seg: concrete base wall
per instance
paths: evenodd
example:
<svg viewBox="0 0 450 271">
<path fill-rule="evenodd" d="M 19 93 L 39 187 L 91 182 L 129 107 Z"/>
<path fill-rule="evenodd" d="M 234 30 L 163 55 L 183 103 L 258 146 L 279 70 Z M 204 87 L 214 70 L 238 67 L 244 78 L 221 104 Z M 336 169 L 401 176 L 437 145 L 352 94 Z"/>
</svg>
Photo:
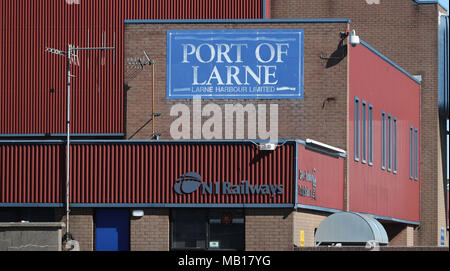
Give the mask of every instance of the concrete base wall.
<svg viewBox="0 0 450 271">
<path fill-rule="evenodd" d="M 62 231 L 63 223 L 0 223 L 0 251 L 62 251 Z"/>
</svg>

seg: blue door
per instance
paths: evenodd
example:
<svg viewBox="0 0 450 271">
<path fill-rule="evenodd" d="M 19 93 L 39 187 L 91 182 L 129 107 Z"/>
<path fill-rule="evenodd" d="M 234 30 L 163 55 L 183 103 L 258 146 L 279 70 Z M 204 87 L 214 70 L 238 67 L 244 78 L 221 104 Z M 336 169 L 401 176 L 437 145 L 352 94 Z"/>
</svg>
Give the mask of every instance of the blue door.
<svg viewBox="0 0 450 271">
<path fill-rule="evenodd" d="M 96 227 L 95 231 L 96 235 L 96 251 L 129 251 L 129 210 L 111 209 L 100 209 L 96 211 Z"/>
</svg>

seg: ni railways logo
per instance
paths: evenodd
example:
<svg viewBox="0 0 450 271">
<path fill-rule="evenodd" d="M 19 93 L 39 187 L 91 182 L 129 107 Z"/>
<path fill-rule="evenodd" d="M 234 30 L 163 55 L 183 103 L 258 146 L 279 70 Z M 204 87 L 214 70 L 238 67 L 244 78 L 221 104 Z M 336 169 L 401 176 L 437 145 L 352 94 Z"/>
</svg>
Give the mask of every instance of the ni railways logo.
<svg viewBox="0 0 450 271">
<path fill-rule="evenodd" d="M 202 182 L 202 178 L 197 172 L 190 172 L 184 174 L 179 178 L 176 181 L 173 188 L 176 193 L 180 195 L 185 195 L 193 193 L 199 190 L 201 194 L 216 195 L 268 195 L 272 197 L 284 194 L 284 188 L 282 184 L 274 185 L 263 184 L 259 185 L 252 185 L 247 180 L 243 180 L 238 184 L 233 184 L 230 182 Z"/>
</svg>

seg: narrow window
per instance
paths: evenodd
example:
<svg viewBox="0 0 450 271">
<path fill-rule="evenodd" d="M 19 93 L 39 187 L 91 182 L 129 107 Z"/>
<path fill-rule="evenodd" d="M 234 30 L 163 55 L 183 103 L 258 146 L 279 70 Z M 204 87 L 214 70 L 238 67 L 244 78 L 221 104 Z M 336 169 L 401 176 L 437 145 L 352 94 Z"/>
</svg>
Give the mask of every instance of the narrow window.
<svg viewBox="0 0 450 271">
<path fill-rule="evenodd" d="M 393 137 L 393 172 L 396 173 L 397 173 L 398 168 L 397 145 L 397 119 L 395 116 L 393 119 L 394 139 Z"/>
<path fill-rule="evenodd" d="M 381 115 L 381 134 L 382 132 L 381 139 L 381 156 L 382 154 L 381 161 L 381 166 L 383 170 L 386 168 L 386 157 L 385 153 L 386 147 L 386 133 L 385 129 L 386 125 L 385 114 L 382 110 Z"/>
<path fill-rule="evenodd" d="M 388 171 L 391 171 L 391 167 L 392 151 L 392 141 L 391 136 L 392 138 L 391 127 L 391 116 L 392 115 L 388 114 L 387 119 L 387 127 L 386 131 L 387 133 L 386 137 L 387 139 L 387 167 Z"/>
<path fill-rule="evenodd" d="M 414 179 L 417 180 L 418 180 L 418 131 L 416 128 L 414 131 Z"/>
<path fill-rule="evenodd" d="M 355 117 L 354 123 L 355 127 L 354 128 L 354 151 L 354 157 L 355 161 L 359 161 L 359 100 L 356 96 L 355 98 L 354 113 L 355 114 L 354 119 Z"/>
<path fill-rule="evenodd" d="M 410 141 L 410 164 L 410 179 L 413 179 L 414 173 L 413 171 L 414 167 L 414 141 L 413 128 L 414 127 L 410 126 L 410 137 L 409 135 Z"/>
<path fill-rule="evenodd" d="M 368 151 L 368 155 L 369 165 L 373 165 L 373 106 L 369 104 L 369 110 L 368 115 L 369 113 L 368 134 L 368 146 L 369 144 Z"/>
<path fill-rule="evenodd" d="M 362 162 L 365 163 L 366 163 L 367 158 L 367 131 L 366 126 L 367 128 L 367 123 L 366 102 L 364 101 L 362 101 L 362 105 L 361 122 L 362 127 L 361 128 L 361 137 L 362 144 L 361 148 L 362 152 L 361 157 L 362 155 Z"/>
</svg>

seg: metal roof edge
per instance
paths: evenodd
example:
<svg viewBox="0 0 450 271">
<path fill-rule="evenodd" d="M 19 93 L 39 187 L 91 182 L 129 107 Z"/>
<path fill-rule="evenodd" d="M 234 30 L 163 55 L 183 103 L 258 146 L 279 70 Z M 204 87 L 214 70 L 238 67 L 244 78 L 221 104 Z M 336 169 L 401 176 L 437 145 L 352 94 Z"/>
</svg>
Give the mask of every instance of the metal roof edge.
<svg viewBox="0 0 450 271">
<path fill-rule="evenodd" d="M 198 139 L 186 140 L 159 140 L 141 139 L 137 140 L 119 139 L 72 139 L 70 143 L 74 145 L 79 144 L 141 144 L 145 143 L 158 144 L 193 144 L 197 143 L 212 144 L 220 143 L 218 144 L 229 143 L 237 144 L 242 143 L 251 143 L 255 144 L 262 143 L 273 143 L 275 142 L 279 144 L 294 143 L 298 140 L 294 139 L 279 139 L 275 141 L 255 139 L 225 139 L 221 140 L 217 139 L 212 140 L 204 139 L 196 140 Z M 0 140 L 0 145 L 11 144 L 61 144 L 65 142 L 65 140 L 59 140 Z"/>
<path fill-rule="evenodd" d="M 417 226 L 420 225 L 420 222 L 413 221 L 400 219 L 395 218 L 391 217 L 381 216 L 367 213 L 350 211 L 351 212 L 364 215 L 370 216 L 376 219 L 390 221 L 406 224 L 415 225 Z"/>
<path fill-rule="evenodd" d="M 104 140 L 72 140 L 73 144 L 81 144 L 85 143 L 96 144 L 112 143 L 123 144 L 130 144 L 149 143 L 153 144 L 157 143 L 164 144 L 198 144 L 196 143 L 205 144 L 221 144 L 230 143 L 234 144 L 245 143 L 251 143 L 255 144 L 264 143 L 276 143 L 280 144 L 291 143 L 295 143 L 295 139 L 280 139 L 273 141 L 269 140 L 253 139 L 206 139 L 171 140 L 169 139 L 157 140 L 144 139 L 138 140 L 118 140 L 112 139 L 108 140 L 106 139 Z"/>
<path fill-rule="evenodd" d="M 53 138 L 61 137 L 65 137 L 68 135 L 65 133 L 47 133 L 49 134 L 41 133 L 34 133 L 36 134 L 30 133 L 32 134 L 0 134 L 0 139 L 5 138 L 32 138 L 55 137 Z M 119 137 L 123 137 L 126 135 L 123 133 L 94 133 L 88 134 L 90 133 L 71 133 L 71 137 L 113 137 L 117 138 Z"/>
<path fill-rule="evenodd" d="M 73 203 L 70 205 L 74 208 L 293 208 L 294 204 L 290 203 L 260 203 L 256 204 L 246 203 Z"/>
<path fill-rule="evenodd" d="M 238 24 L 243 23 L 247 24 L 256 23 L 346 23 L 350 24 L 351 23 L 350 19 L 346 18 L 308 18 L 304 19 L 179 19 L 181 20 L 174 19 L 170 19 L 166 20 L 162 19 L 147 19 L 125 20 L 123 24 L 226 24 Z"/>
<path fill-rule="evenodd" d="M 333 153 L 342 158 L 346 158 L 347 156 L 347 152 L 344 150 L 343 149 L 344 153 L 334 150 L 331 150 Z M 295 142 L 306 147 L 307 146 L 309 146 L 308 141 L 307 143 L 308 139 L 306 141 L 298 139 L 296 139 Z M 324 149 L 326 149 L 325 147 Z"/>
<path fill-rule="evenodd" d="M 337 209 L 334 209 L 326 207 L 322 207 L 318 206 L 308 205 L 297 203 L 295 207 L 296 207 L 300 209 L 304 209 L 318 211 L 332 213 L 338 213 L 345 212 L 345 211 Z"/>
<path fill-rule="evenodd" d="M 438 0 L 413 0 L 414 3 L 418 5 L 423 4 L 436 4 L 438 5 L 448 12 L 448 9 L 441 4 Z"/>
<path fill-rule="evenodd" d="M 371 46 L 367 43 L 362 40 L 360 40 L 360 44 L 364 46 L 371 51 L 381 58 L 385 61 L 392 65 L 395 68 L 407 76 L 412 80 L 418 84 L 421 85 L 421 81 L 420 81 L 412 75 L 398 65 L 390 59 L 385 56 Z"/>
</svg>

